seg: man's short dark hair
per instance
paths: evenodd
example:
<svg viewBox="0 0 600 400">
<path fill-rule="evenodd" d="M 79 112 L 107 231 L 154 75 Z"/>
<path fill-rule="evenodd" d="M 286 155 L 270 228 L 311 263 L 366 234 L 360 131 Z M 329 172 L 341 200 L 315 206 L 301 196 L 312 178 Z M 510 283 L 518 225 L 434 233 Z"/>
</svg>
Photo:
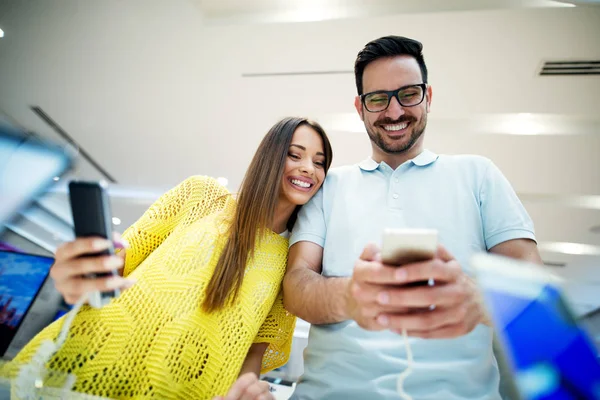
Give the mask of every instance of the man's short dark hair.
<svg viewBox="0 0 600 400">
<path fill-rule="evenodd" d="M 427 68 L 424 59 L 422 51 L 423 47 L 422 43 L 413 39 L 399 36 L 386 36 L 374 40 L 368 43 L 358 54 L 355 63 L 354 69 L 357 89 L 359 95 L 363 95 L 363 83 L 362 81 L 364 70 L 368 64 L 380 58 L 392 57 L 405 55 L 414 57 L 419 65 L 424 83 L 428 82 Z"/>
</svg>

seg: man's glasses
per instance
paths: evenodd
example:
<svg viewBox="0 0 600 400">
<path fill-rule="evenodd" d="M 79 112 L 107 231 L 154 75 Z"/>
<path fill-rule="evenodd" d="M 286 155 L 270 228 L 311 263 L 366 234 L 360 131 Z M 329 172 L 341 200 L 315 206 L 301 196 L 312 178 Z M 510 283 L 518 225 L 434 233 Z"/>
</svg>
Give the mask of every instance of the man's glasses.
<svg viewBox="0 0 600 400">
<path fill-rule="evenodd" d="M 405 86 L 393 91 L 376 91 L 364 94 L 360 96 L 362 102 L 367 111 L 372 112 L 381 112 L 386 110 L 389 106 L 392 97 L 396 98 L 401 106 L 406 107 L 412 107 L 421 104 L 425 96 L 427 84 L 423 83 L 421 84 Z"/>
</svg>

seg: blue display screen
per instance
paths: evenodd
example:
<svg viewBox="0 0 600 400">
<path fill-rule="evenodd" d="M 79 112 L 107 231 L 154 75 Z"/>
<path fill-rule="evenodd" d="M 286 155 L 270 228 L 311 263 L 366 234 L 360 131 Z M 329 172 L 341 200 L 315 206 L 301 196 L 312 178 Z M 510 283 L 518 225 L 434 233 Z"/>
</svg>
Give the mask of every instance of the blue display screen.
<svg viewBox="0 0 600 400">
<path fill-rule="evenodd" d="M 0 251 L 0 354 L 4 353 L 11 341 L 49 273 L 50 268 L 54 261 L 53 258 L 32 255 L 13 252 Z"/>
<path fill-rule="evenodd" d="M 595 347 L 586 332 L 577 323 L 556 286 L 548 284 L 539 287 L 535 296 L 528 296 L 518 292 L 486 287 L 483 292 L 492 311 L 492 317 L 506 353 L 513 366 L 515 382 L 524 400 L 600 399 L 600 370 Z"/>
</svg>

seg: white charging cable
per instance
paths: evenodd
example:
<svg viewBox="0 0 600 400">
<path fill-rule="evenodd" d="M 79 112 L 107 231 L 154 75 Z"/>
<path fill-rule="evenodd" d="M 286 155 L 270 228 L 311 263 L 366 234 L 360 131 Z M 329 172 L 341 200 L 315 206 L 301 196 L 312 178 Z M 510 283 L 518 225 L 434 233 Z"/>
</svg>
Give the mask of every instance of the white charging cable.
<svg viewBox="0 0 600 400">
<path fill-rule="evenodd" d="M 397 382 L 397 391 L 402 400 L 413 400 L 409 394 L 404 391 L 404 382 L 407 377 L 412 373 L 413 361 L 413 356 L 411 347 L 408 338 L 406 329 L 402 329 L 402 333 L 405 344 L 407 359 L 407 365 L 406 369 L 399 374 Z"/>
<path fill-rule="evenodd" d="M 88 293 L 85 293 L 78 301 L 66 316 L 59 334 L 55 341 L 49 340 L 42 341 L 38 349 L 29 362 L 21 367 L 15 381 L 15 393 L 17 398 L 22 399 L 37 399 L 41 397 L 35 394 L 36 389 L 41 389 L 44 385 L 44 380 L 47 376 L 47 372 L 45 366 L 50 359 L 62 346 L 66 340 L 73 321 L 78 312 L 88 299 Z M 69 391 L 75 382 L 75 376 L 69 376 L 62 385 L 62 389 Z"/>
</svg>

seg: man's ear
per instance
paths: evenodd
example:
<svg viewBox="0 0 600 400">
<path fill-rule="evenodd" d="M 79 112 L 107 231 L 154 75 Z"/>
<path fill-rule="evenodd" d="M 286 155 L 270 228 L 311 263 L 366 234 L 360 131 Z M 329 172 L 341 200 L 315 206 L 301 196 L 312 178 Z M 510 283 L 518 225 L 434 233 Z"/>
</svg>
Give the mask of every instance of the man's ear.
<svg viewBox="0 0 600 400">
<path fill-rule="evenodd" d="M 432 98 L 432 87 L 428 85 L 427 87 L 426 96 L 426 110 L 429 114 L 430 111 Z"/>
<path fill-rule="evenodd" d="M 363 111 L 362 102 L 360 96 L 356 96 L 355 99 L 354 104 L 357 112 L 362 120 L 364 121 Z"/>
</svg>

